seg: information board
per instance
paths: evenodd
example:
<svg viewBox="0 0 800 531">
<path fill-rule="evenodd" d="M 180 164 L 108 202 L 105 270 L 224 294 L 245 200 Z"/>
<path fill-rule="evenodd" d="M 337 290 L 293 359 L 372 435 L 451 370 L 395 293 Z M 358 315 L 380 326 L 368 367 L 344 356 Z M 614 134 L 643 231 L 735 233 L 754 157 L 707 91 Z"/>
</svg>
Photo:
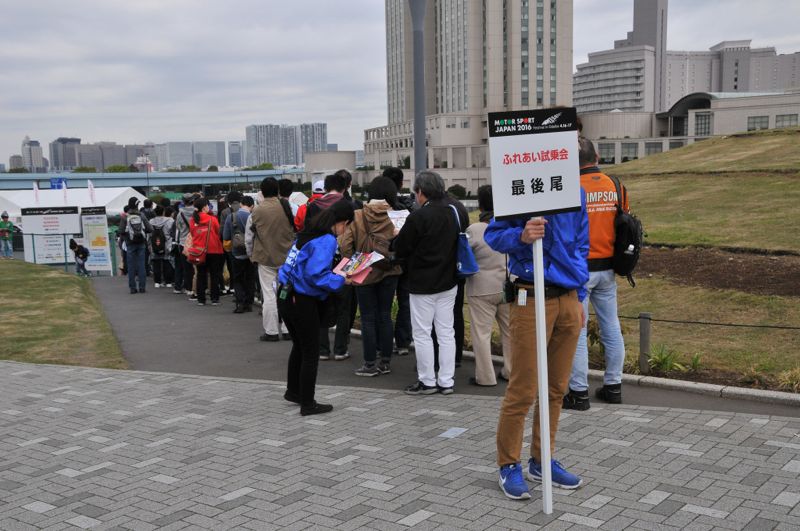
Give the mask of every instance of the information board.
<svg viewBox="0 0 800 531">
<path fill-rule="evenodd" d="M 488 113 L 491 177 L 495 218 L 500 219 L 525 216 L 530 217 L 579 210 L 581 203 L 580 179 L 578 153 L 577 116 L 574 108 L 561 108 Z"/>
<path fill-rule="evenodd" d="M 21 209 L 25 261 L 40 264 L 62 264 L 72 260 L 68 252 L 68 241 L 73 235 L 82 233 L 78 206 L 62 207 L 26 208 Z"/>
<path fill-rule="evenodd" d="M 89 250 L 90 254 L 85 264 L 88 271 L 112 271 L 111 250 L 108 233 L 108 226 L 105 207 L 88 207 L 81 209 L 81 217 L 83 240 L 83 245 Z"/>
</svg>

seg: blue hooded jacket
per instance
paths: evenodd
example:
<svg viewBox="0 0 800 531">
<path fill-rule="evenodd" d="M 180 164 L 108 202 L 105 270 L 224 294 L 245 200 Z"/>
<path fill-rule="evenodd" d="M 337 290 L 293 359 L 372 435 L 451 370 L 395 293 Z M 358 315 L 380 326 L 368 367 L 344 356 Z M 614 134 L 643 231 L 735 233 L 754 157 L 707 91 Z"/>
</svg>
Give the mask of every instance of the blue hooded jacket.
<svg viewBox="0 0 800 531">
<path fill-rule="evenodd" d="M 325 300 L 329 293 L 340 290 L 345 282 L 345 278 L 332 272 L 332 264 L 337 248 L 337 238 L 331 234 L 326 234 L 310 240 L 298 250 L 296 241 L 289 252 L 286 261 L 279 269 L 278 278 L 281 284 L 291 283 L 295 291 L 304 295 Z"/>
<path fill-rule="evenodd" d="M 544 216 L 547 221 L 543 241 L 543 259 L 545 284 L 577 290 L 579 300 L 583 301 L 586 295 L 585 284 L 589 281 L 588 262 L 589 243 L 588 220 L 584 193 L 581 189 L 581 210 L 577 211 Z M 484 239 L 493 250 L 509 255 L 509 272 L 530 284 L 534 282 L 532 246 L 521 241 L 520 236 L 528 219 L 497 220 L 492 219 L 485 232 Z"/>
</svg>

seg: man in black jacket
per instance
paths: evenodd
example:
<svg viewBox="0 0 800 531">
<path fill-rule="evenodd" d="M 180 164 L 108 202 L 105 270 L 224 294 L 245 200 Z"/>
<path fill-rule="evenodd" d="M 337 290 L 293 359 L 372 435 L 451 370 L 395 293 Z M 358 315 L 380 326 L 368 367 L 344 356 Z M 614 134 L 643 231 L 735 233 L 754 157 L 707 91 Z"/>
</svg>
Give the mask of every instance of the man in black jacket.
<svg viewBox="0 0 800 531">
<path fill-rule="evenodd" d="M 413 190 L 420 208 L 410 214 L 392 245 L 397 257 L 406 259 L 408 269 L 411 315 L 417 362 L 418 381 L 406 388 L 405 392 L 412 395 L 441 393 L 452 394 L 455 365 L 454 315 L 453 310 L 457 291 L 456 268 L 456 257 L 459 226 L 458 213 L 445 200 L 444 180 L 436 172 L 424 171 L 418 174 L 415 180 Z M 434 368 L 434 351 L 431 333 L 434 325 L 436 329 L 439 346 L 439 367 L 438 376 Z"/>
</svg>

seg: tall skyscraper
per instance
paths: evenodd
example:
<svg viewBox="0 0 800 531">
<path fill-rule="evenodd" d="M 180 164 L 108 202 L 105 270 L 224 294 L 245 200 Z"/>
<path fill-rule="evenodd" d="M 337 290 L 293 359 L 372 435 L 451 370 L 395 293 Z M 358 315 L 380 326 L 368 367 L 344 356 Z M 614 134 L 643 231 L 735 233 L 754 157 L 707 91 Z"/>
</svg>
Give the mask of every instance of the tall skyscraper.
<svg viewBox="0 0 800 531">
<path fill-rule="evenodd" d="M 486 116 L 488 112 L 542 107 L 556 104 L 569 105 L 572 100 L 572 51 L 573 1 L 569 0 L 429 0 L 426 5 L 425 26 L 425 81 L 426 133 L 430 165 L 451 168 L 486 167 Z M 365 131 L 365 162 L 374 166 L 396 165 L 405 157 L 413 155 L 413 28 L 407 0 L 386 0 L 387 91 L 388 125 Z"/>
<path fill-rule="evenodd" d="M 46 171 L 46 168 L 40 143 L 36 140 L 32 140 L 26 135 L 21 144 L 21 155 L 23 159 L 23 167 L 33 173 Z"/>
<path fill-rule="evenodd" d="M 228 141 L 228 165 L 232 167 L 240 167 L 244 166 L 244 160 L 242 151 L 245 141 Z"/>
<path fill-rule="evenodd" d="M 270 124 L 260 125 L 250 125 L 246 129 L 245 149 L 247 153 L 246 166 L 252 166 L 271 162 L 274 166 L 303 164 L 304 159 L 303 154 L 308 152 L 325 151 L 327 147 L 327 123 L 312 123 L 294 126 Z"/>
<path fill-rule="evenodd" d="M 24 168 L 24 163 L 22 155 L 11 155 L 9 158 L 9 170 Z"/>
<path fill-rule="evenodd" d="M 226 165 L 225 146 L 225 141 L 212 141 L 210 142 L 193 142 L 192 144 L 194 165 L 201 168 L 205 168 L 212 165 L 219 167 Z"/>
<path fill-rule="evenodd" d="M 60 137 L 49 144 L 50 162 L 51 168 L 56 171 L 70 171 L 78 165 L 76 157 L 75 146 L 80 144 L 81 138 Z"/>
</svg>

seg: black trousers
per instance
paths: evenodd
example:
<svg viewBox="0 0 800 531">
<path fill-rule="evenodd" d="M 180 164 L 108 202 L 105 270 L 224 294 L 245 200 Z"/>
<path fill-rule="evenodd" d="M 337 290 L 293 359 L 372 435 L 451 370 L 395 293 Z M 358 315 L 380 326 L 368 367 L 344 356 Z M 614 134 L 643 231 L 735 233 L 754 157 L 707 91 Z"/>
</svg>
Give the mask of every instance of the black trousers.
<svg viewBox="0 0 800 531">
<path fill-rule="evenodd" d="M 291 336 L 293 344 L 288 363 L 287 380 L 287 390 L 289 394 L 300 397 L 302 406 L 313 406 L 315 402 L 315 390 L 319 361 L 319 334 L 321 303 L 318 299 L 295 293 L 283 300 L 278 297 L 278 309 Z"/>
<path fill-rule="evenodd" d="M 167 284 L 167 283 L 172 284 L 174 277 L 174 273 L 172 265 L 168 258 L 164 257 L 165 258 L 154 258 L 152 261 L 152 265 L 154 282 L 160 284 L 162 283 Z"/>
<path fill-rule="evenodd" d="M 243 306 L 252 305 L 254 301 L 255 285 L 255 268 L 251 261 L 247 258 L 241 259 L 233 257 L 232 260 L 230 274 L 230 284 L 234 291 L 234 295 L 237 306 Z"/>
<path fill-rule="evenodd" d="M 344 286 L 340 291 L 330 294 L 334 299 L 331 303 L 335 303 L 336 307 L 336 329 L 334 337 L 333 355 L 339 355 L 347 354 L 350 341 L 350 332 L 352 328 L 357 308 L 355 293 L 353 286 Z M 328 327 L 322 326 L 319 331 L 319 354 L 323 355 L 327 355 L 331 354 L 329 331 Z"/>
<path fill-rule="evenodd" d="M 210 277 L 210 294 L 212 302 L 218 302 L 220 298 L 220 285 L 222 277 L 222 272 L 225 258 L 223 254 L 207 254 L 205 263 L 197 266 L 197 298 L 198 302 L 206 302 L 206 291 L 207 277 Z"/>
</svg>

